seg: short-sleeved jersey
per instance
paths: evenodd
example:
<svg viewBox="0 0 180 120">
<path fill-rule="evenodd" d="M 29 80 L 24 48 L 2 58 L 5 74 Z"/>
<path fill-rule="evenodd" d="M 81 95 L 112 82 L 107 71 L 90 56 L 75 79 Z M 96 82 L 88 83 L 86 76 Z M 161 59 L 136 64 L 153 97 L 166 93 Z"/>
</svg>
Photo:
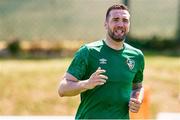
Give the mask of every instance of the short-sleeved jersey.
<svg viewBox="0 0 180 120">
<path fill-rule="evenodd" d="M 123 49 L 119 50 L 115 50 L 106 45 L 103 39 L 95 42 L 87 44 L 81 47 L 76 53 L 73 60 L 70 65 L 67 71 L 69 73 L 75 77 L 79 80 L 87 80 L 97 69 L 99 67 L 106 70 L 105 74 L 108 78 L 105 84 L 86 91 L 81 93 L 81 102 L 77 111 L 76 115 L 76 119 L 129 119 L 129 110 L 128 105 L 132 88 L 132 83 L 141 83 L 143 79 L 144 61 L 144 57 L 141 51 L 125 43 Z"/>
</svg>

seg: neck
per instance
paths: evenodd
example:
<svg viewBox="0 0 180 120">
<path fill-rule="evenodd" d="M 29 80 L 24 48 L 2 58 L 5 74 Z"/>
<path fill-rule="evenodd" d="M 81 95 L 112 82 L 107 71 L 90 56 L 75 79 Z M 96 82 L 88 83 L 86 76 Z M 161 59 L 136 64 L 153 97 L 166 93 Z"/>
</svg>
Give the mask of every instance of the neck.
<svg viewBox="0 0 180 120">
<path fill-rule="evenodd" d="M 113 40 L 108 36 L 107 36 L 105 40 L 105 43 L 111 48 L 116 50 L 120 50 L 123 49 L 124 45 L 123 47 L 124 40 L 120 42 L 117 42 Z"/>
</svg>

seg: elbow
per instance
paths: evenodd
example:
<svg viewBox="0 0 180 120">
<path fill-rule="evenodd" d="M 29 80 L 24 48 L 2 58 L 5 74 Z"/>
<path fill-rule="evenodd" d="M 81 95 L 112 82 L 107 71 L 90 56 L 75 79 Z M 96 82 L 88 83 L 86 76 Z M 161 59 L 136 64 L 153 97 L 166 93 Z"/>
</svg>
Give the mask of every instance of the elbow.
<svg viewBox="0 0 180 120">
<path fill-rule="evenodd" d="M 64 94 L 59 88 L 58 93 L 60 97 L 64 97 Z"/>
<path fill-rule="evenodd" d="M 65 96 L 64 89 L 64 81 L 62 79 L 59 85 L 58 92 L 59 97 L 64 97 Z"/>
<path fill-rule="evenodd" d="M 59 97 L 64 97 L 65 95 L 63 87 L 63 85 L 64 84 L 60 83 L 58 90 Z"/>
<path fill-rule="evenodd" d="M 58 90 L 58 93 L 60 97 L 64 97 L 65 96 L 63 90 L 61 89 L 61 85 Z"/>
<path fill-rule="evenodd" d="M 59 93 L 60 98 L 61 97 L 63 97 L 65 96 L 61 93 Z"/>
</svg>

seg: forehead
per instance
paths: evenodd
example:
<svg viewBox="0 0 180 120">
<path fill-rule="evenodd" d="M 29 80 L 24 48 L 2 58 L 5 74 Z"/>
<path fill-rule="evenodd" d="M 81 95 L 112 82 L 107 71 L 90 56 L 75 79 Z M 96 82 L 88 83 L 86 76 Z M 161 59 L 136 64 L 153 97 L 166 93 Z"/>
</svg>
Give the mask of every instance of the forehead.
<svg viewBox="0 0 180 120">
<path fill-rule="evenodd" d="M 125 18 L 129 19 L 130 15 L 128 11 L 127 10 L 123 10 L 115 9 L 116 10 L 111 10 L 109 14 L 109 17 L 112 18 Z"/>
</svg>

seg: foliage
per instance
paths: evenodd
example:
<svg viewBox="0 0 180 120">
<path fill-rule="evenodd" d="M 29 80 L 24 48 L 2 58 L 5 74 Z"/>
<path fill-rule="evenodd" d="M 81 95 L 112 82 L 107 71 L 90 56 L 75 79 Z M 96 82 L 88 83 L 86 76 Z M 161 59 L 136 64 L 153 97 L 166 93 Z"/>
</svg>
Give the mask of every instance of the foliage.
<svg viewBox="0 0 180 120">
<path fill-rule="evenodd" d="M 149 50 L 157 51 L 162 50 L 171 50 L 171 51 L 180 49 L 180 44 L 177 40 L 171 39 L 163 39 L 159 37 L 156 36 L 152 36 L 154 37 L 144 39 L 140 38 L 130 37 L 128 38 L 127 43 L 128 43 L 140 49 Z"/>
<path fill-rule="evenodd" d="M 16 38 L 13 39 L 8 42 L 7 48 L 12 55 L 18 55 L 20 53 L 21 49 L 20 44 L 20 40 Z"/>
<path fill-rule="evenodd" d="M 4 53 L 0 51 L 0 55 L 1 57 L 8 56 L 12 57 L 10 56 L 21 58 L 48 58 L 67 57 L 72 57 L 79 47 L 81 46 L 86 42 L 83 40 L 71 40 L 52 41 L 54 42 L 47 40 L 21 41 L 17 39 L 14 39 L 7 43 L 7 47 L 5 48 L 12 54 L 8 54 L 8 52 Z M 154 37 L 146 39 L 131 37 L 127 37 L 129 38 L 125 41 L 128 43 L 133 46 L 142 50 L 145 51 L 152 52 L 150 51 L 156 52 L 160 52 L 167 55 L 171 55 L 180 56 L 180 44 L 178 41 L 174 40 L 167 39 L 163 39 L 159 37 L 154 36 Z M 3 55 L 6 54 L 8 55 Z"/>
</svg>

